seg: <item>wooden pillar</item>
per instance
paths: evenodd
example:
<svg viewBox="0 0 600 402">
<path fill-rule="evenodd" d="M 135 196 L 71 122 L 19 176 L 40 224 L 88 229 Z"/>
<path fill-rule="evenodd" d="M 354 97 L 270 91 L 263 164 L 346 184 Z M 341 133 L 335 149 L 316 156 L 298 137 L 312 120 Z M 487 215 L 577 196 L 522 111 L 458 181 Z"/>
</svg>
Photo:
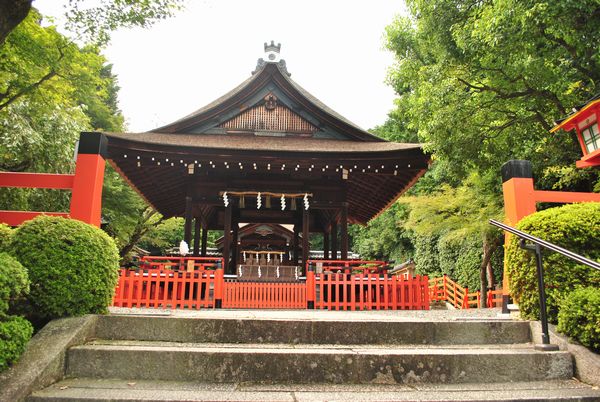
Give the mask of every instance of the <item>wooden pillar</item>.
<svg viewBox="0 0 600 402">
<path fill-rule="evenodd" d="M 239 249 L 238 246 L 238 236 L 239 224 L 237 220 L 237 219 L 233 221 L 232 236 L 232 248 L 231 246 L 232 251 L 231 262 L 232 270 L 235 272 L 237 265 Z"/>
<path fill-rule="evenodd" d="M 186 196 L 185 201 L 185 212 L 184 219 L 185 217 L 184 232 L 184 239 L 188 246 L 191 244 L 192 236 L 192 225 L 193 221 L 192 212 L 192 196 Z"/>
<path fill-rule="evenodd" d="M 200 217 L 195 217 L 194 237 L 193 252 L 193 256 L 199 256 L 200 251 L 200 247 L 201 225 L 201 221 Z"/>
<path fill-rule="evenodd" d="M 347 212 L 348 208 L 345 202 L 341 210 L 340 224 L 341 226 L 340 231 L 341 229 L 341 260 L 348 260 L 348 231 Z"/>
<path fill-rule="evenodd" d="M 511 160 L 503 165 L 501 169 L 503 184 L 504 205 L 505 213 L 505 223 L 514 227 L 520 220 L 526 216 L 536 212 L 536 206 L 532 170 L 532 166 L 529 161 L 519 160 Z M 508 301 L 510 293 L 510 285 L 506 262 L 506 257 L 504 263 L 503 286 L 503 312 L 508 313 Z M 509 232 L 505 232 L 505 248 L 509 244 L 511 236 Z"/>
<path fill-rule="evenodd" d="M 330 247 L 329 240 L 330 238 L 329 233 L 328 231 L 324 231 L 323 234 L 323 251 L 324 253 L 323 258 L 326 260 L 330 258 L 329 255 Z"/>
<path fill-rule="evenodd" d="M 230 256 L 231 238 L 232 216 L 232 208 L 230 203 L 229 206 L 225 207 L 224 220 L 223 246 L 224 270 L 226 274 L 230 273 L 229 266 Z"/>
<path fill-rule="evenodd" d="M 71 201 L 70 206 L 70 217 L 99 227 L 101 223 L 101 204 L 105 165 L 105 159 L 107 156 L 107 139 L 104 134 L 93 132 L 81 132 L 80 137 L 74 178 L 73 180 Z"/>
<path fill-rule="evenodd" d="M 294 226 L 293 248 L 293 261 L 292 261 L 294 265 L 298 265 L 299 253 L 298 254 L 299 242 L 299 227 L 296 223 Z"/>
<path fill-rule="evenodd" d="M 310 231 L 309 224 L 310 223 L 309 216 L 309 210 L 302 208 L 302 237 L 303 235 L 302 242 L 302 270 L 304 273 L 304 270 L 307 265 L 309 254 L 309 235 Z"/>
<path fill-rule="evenodd" d="M 332 221 L 331 226 L 331 260 L 337 260 L 338 258 L 338 253 L 337 255 L 338 250 L 337 233 L 337 223 L 336 221 Z"/>
<path fill-rule="evenodd" d="M 207 235 L 208 231 L 204 226 L 202 229 L 201 252 L 200 253 L 200 254 L 202 257 L 206 257 L 207 251 Z"/>
</svg>

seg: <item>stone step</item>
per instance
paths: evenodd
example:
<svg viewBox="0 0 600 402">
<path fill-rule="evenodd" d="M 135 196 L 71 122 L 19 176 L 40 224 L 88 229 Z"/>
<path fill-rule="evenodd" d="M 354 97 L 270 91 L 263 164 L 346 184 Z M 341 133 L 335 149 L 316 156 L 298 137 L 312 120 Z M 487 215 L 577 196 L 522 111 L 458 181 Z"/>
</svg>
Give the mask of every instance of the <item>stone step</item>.
<svg viewBox="0 0 600 402">
<path fill-rule="evenodd" d="M 70 348 L 67 357 L 66 377 L 125 378 L 144 380 L 192 381 L 224 383 L 248 382 L 257 383 L 389 383 L 457 383 L 533 381 L 571 378 L 573 374 L 572 357 L 568 352 L 540 352 L 533 350 L 532 345 L 482 345 L 474 347 L 457 347 L 423 345 L 389 346 L 374 345 L 370 346 L 263 344 L 239 344 L 147 342 L 101 341 Z"/>
<path fill-rule="evenodd" d="M 359 312 L 333 312 L 337 315 L 313 314 L 304 318 L 284 319 L 246 319 L 206 317 L 194 318 L 159 316 L 138 316 L 116 315 L 99 316 L 96 331 L 96 337 L 102 339 L 189 342 L 264 343 L 325 344 L 424 344 L 433 345 L 482 344 L 509 344 L 530 342 L 531 338 L 529 323 L 525 321 L 492 319 L 427 320 L 406 318 L 398 320 L 385 319 L 385 314 L 374 320 Z"/>
<path fill-rule="evenodd" d="M 62 381 L 34 394 L 28 398 L 28 402 L 119 401 L 142 401 L 146 402 L 183 401 L 355 401 L 488 401 L 596 401 L 600 400 L 600 391 L 574 380 L 527 382 L 463 384 L 458 385 L 432 384 L 391 385 L 379 384 L 356 384 L 342 385 L 320 384 L 275 385 L 229 384 L 211 384 L 191 382 L 79 379 L 71 379 Z"/>
</svg>

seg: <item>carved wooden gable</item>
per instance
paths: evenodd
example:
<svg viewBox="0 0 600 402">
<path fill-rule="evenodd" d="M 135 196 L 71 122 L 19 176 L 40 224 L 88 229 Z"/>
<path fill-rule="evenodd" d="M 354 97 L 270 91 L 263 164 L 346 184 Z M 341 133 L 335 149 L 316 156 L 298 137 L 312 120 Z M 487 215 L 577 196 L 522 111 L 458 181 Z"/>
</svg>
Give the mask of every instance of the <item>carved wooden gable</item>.
<svg viewBox="0 0 600 402">
<path fill-rule="evenodd" d="M 232 133 L 252 131 L 253 132 L 267 132 L 292 134 L 306 136 L 311 136 L 319 130 L 316 126 L 306 120 L 278 101 L 274 94 L 269 94 L 263 101 L 231 119 L 220 124 L 219 127 L 223 128 Z"/>
</svg>

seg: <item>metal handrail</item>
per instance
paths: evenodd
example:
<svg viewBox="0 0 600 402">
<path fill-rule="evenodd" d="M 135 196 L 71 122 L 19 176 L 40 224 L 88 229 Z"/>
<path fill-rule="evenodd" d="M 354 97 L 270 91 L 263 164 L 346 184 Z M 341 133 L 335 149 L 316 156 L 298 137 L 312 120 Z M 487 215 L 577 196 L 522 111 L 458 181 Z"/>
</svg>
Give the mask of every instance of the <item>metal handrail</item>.
<svg viewBox="0 0 600 402">
<path fill-rule="evenodd" d="M 538 278 L 538 286 L 540 309 L 540 318 L 542 329 L 542 344 L 540 349 L 545 350 L 556 350 L 559 348 L 555 345 L 550 345 L 549 333 L 547 317 L 546 298 L 542 260 L 542 247 L 561 254 L 575 261 L 595 269 L 600 270 L 600 263 L 594 261 L 549 242 L 492 219 L 490 219 L 489 223 L 520 238 L 520 247 L 527 250 L 535 252 Z M 528 241 L 534 244 L 526 244 L 525 241 Z"/>
<path fill-rule="evenodd" d="M 532 235 L 526 233 L 497 221 L 490 218 L 489 223 L 495 226 L 511 233 L 531 242 L 539 245 L 547 249 L 561 254 L 571 259 L 600 271 L 600 263 L 594 261 L 549 242 Z"/>
</svg>

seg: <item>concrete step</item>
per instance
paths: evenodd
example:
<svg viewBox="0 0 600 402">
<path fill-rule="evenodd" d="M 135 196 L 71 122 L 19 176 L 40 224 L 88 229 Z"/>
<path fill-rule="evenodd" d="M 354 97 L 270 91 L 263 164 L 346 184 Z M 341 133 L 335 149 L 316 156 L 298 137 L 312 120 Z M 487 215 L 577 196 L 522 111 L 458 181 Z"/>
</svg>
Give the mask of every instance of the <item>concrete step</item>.
<svg viewBox="0 0 600 402">
<path fill-rule="evenodd" d="M 225 383 L 247 382 L 258 383 L 386 383 L 390 384 L 421 383 L 458 383 L 532 381 L 572 378 L 573 373 L 572 358 L 568 352 L 537 352 L 529 345 L 482 345 L 473 347 L 417 345 L 404 346 L 252 344 L 238 344 L 150 342 L 100 341 L 70 348 L 67 357 L 67 377 L 124 378 L 143 380 L 192 381 Z"/>
<path fill-rule="evenodd" d="M 28 398 L 28 402 L 119 401 L 140 401 L 148 402 L 171 401 L 349 401 L 498 401 L 600 401 L 600 391 L 574 380 L 526 382 L 462 384 L 458 385 L 418 384 L 407 385 L 363 384 L 335 385 L 327 384 L 271 385 L 228 384 L 211 384 L 191 382 L 122 380 L 69 379 L 37 392 Z"/>
<path fill-rule="evenodd" d="M 338 315 L 309 314 L 305 318 L 253 319 L 219 318 L 213 317 L 194 318 L 159 316 L 142 316 L 110 315 L 98 317 L 96 336 L 101 339 L 186 342 L 264 343 L 325 344 L 425 344 L 431 345 L 482 344 L 509 344 L 529 342 L 531 338 L 529 323 L 524 321 L 491 319 L 428 320 L 407 318 L 399 320 L 389 320 L 383 315 L 375 319 L 369 319 L 368 315 L 355 314 L 361 312 L 334 312 Z"/>
</svg>

